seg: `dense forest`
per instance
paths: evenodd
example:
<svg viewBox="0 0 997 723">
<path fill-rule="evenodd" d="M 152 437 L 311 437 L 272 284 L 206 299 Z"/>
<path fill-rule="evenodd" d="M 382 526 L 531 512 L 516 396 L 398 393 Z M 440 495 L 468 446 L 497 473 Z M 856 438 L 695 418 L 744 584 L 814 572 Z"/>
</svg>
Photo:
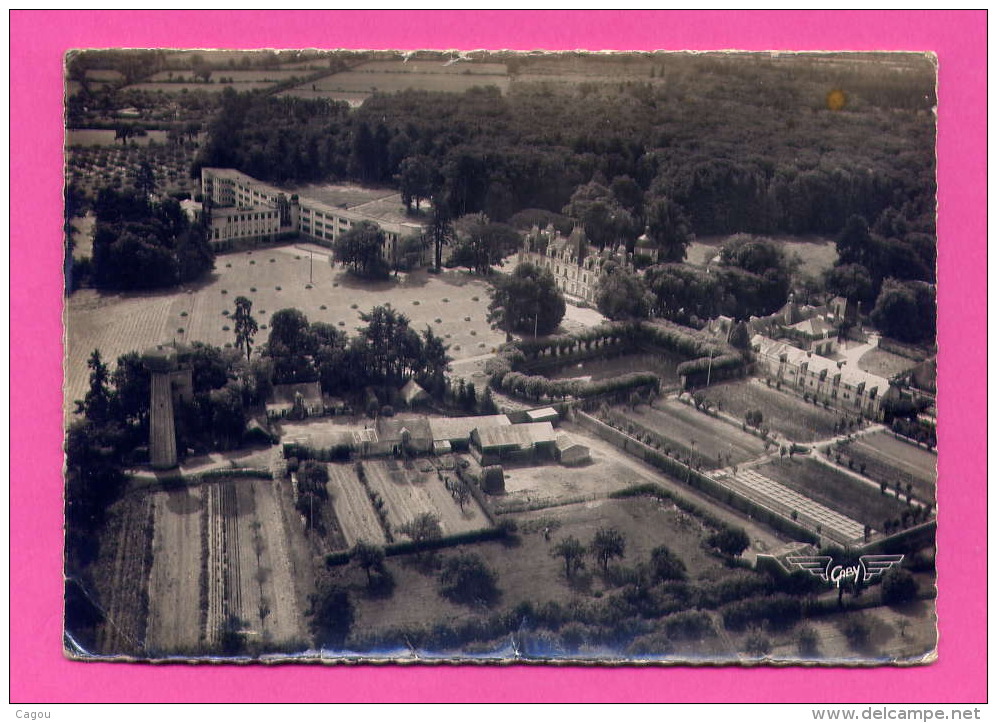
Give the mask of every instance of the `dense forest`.
<svg viewBox="0 0 997 723">
<path fill-rule="evenodd" d="M 625 76 L 618 82 L 515 82 L 506 96 L 495 87 L 473 88 L 462 94 L 413 91 L 374 95 L 353 112 L 341 103 L 226 92 L 196 166 L 230 166 L 278 184 L 346 179 L 364 183 L 398 185 L 408 201 L 437 196 L 453 217 L 479 211 L 500 222 L 525 208 L 565 211 L 581 187 L 594 183 L 581 197 L 606 203 L 600 211 L 617 225 L 608 232 L 631 240 L 664 215 L 652 236 L 661 236 L 679 220 L 699 235 L 738 233 L 839 235 L 850 216 L 861 216 L 872 226 L 887 212 L 902 218 L 906 232 L 934 236 L 934 80 L 930 63 L 922 59 L 875 63 L 832 60 L 679 54 L 656 56 L 646 79 Z"/>
</svg>

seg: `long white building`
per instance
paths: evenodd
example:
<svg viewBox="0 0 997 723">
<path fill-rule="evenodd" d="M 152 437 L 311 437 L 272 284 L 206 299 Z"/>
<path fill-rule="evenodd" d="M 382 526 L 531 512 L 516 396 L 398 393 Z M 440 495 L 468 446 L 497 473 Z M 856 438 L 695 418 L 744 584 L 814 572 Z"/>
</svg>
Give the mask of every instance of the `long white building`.
<svg viewBox="0 0 997 723">
<path fill-rule="evenodd" d="M 218 250 L 225 249 L 237 241 L 273 242 L 285 234 L 298 234 L 329 248 L 339 236 L 361 221 L 370 221 L 378 225 L 385 234 L 384 258 L 389 259 L 397 258 L 401 240 L 422 234 L 422 225 L 408 222 L 397 223 L 371 217 L 360 211 L 330 206 L 319 201 L 287 192 L 253 178 L 237 170 L 221 168 L 202 168 L 201 181 L 204 210 L 209 220 L 209 239 Z"/>
</svg>

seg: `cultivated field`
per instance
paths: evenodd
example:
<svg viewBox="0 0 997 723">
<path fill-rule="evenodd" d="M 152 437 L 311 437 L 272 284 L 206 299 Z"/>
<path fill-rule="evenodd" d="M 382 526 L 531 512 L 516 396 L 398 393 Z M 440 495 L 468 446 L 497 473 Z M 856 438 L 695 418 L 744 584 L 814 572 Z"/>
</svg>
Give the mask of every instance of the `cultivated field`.
<svg viewBox="0 0 997 723">
<path fill-rule="evenodd" d="M 489 521 L 473 497 L 466 502 L 463 511 L 434 471 L 421 471 L 431 465 L 425 460 L 399 462 L 389 458 L 364 461 L 364 467 L 370 488 L 379 494 L 384 501 L 388 521 L 397 538 L 404 539 L 397 530 L 426 512 L 438 515 L 443 535 L 447 536 L 489 527 Z"/>
<path fill-rule="evenodd" d="M 788 393 L 768 387 L 755 380 L 747 379 L 740 381 L 713 385 L 703 390 L 705 397 L 722 411 L 742 420 L 748 411 L 759 410 L 763 415 L 763 425 L 793 441 L 810 442 L 833 436 L 835 432 L 834 424 L 842 418 L 840 414 L 806 402 Z"/>
<path fill-rule="evenodd" d="M 937 455 L 922 448 L 896 438 L 889 432 L 884 431 L 864 435 L 846 443 L 840 448 L 843 456 L 853 460 L 855 467 L 866 464 L 865 474 L 877 482 L 887 482 L 892 491 L 898 481 L 905 491 L 908 483 L 913 485 L 914 496 L 919 500 L 931 503 L 935 502 L 937 470 Z"/>
<path fill-rule="evenodd" d="M 722 420 L 710 416 L 674 399 L 656 401 L 651 407 L 641 405 L 632 410 L 617 409 L 623 416 L 673 442 L 676 446 L 688 451 L 692 451 L 703 459 L 704 465 L 712 468 L 738 464 L 763 454 L 764 444 L 762 440 Z"/>
<path fill-rule="evenodd" d="M 347 547 L 351 548 L 361 539 L 377 545 L 384 545 L 386 541 L 383 530 L 365 489 L 356 476 L 352 464 L 327 464 L 329 473 L 328 492 L 333 505 L 340 528 L 345 538 Z"/>
<path fill-rule="evenodd" d="M 248 641 L 266 646 L 299 645 L 306 639 L 303 598 L 299 598 L 298 589 L 308 582 L 295 579 L 310 572 L 292 566 L 291 545 L 302 545 L 300 526 L 295 519 L 287 519 L 278 491 L 271 481 L 247 480 L 228 481 L 187 489 L 154 492 L 152 497 L 155 508 L 153 563 L 149 578 L 149 620 L 146 644 L 152 654 L 182 654 L 218 644 L 223 625 L 233 625 L 244 634 Z"/>
<path fill-rule="evenodd" d="M 883 530 L 884 521 L 900 519 L 903 512 L 908 509 L 906 503 L 891 493 L 884 495 L 871 483 L 865 483 L 814 459 L 796 457 L 792 459 L 786 458 L 774 460 L 756 468 L 757 472 L 828 507 L 862 524 L 866 524 L 876 530 Z"/>
<path fill-rule="evenodd" d="M 357 106 L 374 93 L 391 93 L 410 89 L 427 91 L 460 93 L 474 86 L 497 86 L 503 93 L 508 92 L 510 81 L 504 64 L 448 63 L 438 61 L 420 60 L 416 61 L 387 60 L 366 62 L 350 70 L 325 77 L 313 82 L 303 83 L 283 94 L 305 98 L 329 98 L 333 100 L 345 100 Z"/>
<path fill-rule="evenodd" d="M 284 246 L 219 256 L 208 280 L 171 293 L 102 294 L 91 290 L 78 291 L 66 300 L 66 407 L 85 394 L 88 377 L 86 361 L 93 348 L 99 348 L 105 361 L 113 364 L 121 354 L 169 341 L 200 341 L 221 346 L 235 343 L 231 320 L 223 312 L 233 313 L 235 297 L 242 295 L 253 301 L 253 314 L 261 328 L 256 343 L 263 344 L 268 336 L 267 325 L 274 311 L 286 308 L 299 308 L 310 320 L 334 324 L 351 334 L 363 324 L 358 315 L 387 302 L 410 318 L 412 328 L 421 331 L 428 326 L 450 346 L 450 355 L 457 361 L 491 353 L 505 338 L 491 328 L 486 318 L 489 296 L 487 283 L 457 271 L 431 275 L 422 271 L 400 275 L 398 280 L 370 283 L 358 281 L 339 267 L 331 268 L 326 251 L 316 247 Z M 310 264 L 309 249 L 317 250 Z"/>
</svg>

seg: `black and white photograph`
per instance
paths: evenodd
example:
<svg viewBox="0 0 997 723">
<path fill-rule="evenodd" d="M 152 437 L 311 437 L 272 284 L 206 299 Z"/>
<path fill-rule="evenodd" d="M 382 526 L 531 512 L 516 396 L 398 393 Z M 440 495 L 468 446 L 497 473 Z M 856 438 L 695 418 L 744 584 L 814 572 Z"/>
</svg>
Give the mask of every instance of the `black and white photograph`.
<svg viewBox="0 0 997 723">
<path fill-rule="evenodd" d="M 535 664 L 913 666 L 936 661 L 936 57 L 916 52 L 589 52 L 134 49 L 78 49 L 66 53 L 64 226 L 65 656 L 78 661 L 531 663 Z"/>
</svg>

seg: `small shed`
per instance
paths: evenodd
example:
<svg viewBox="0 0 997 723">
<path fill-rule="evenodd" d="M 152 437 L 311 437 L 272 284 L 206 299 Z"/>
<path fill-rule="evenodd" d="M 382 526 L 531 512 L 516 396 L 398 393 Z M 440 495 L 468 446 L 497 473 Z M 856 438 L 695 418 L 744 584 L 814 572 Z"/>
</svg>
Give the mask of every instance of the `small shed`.
<svg viewBox="0 0 997 723">
<path fill-rule="evenodd" d="M 433 445 L 433 453 L 438 456 L 448 454 L 452 452 L 452 447 L 450 442 L 446 440 L 434 440 Z"/>
<path fill-rule="evenodd" d="M 430 396 L 414 379 L 410 379 L 400 390 L 400 397 L 407 407 L 411 408 L 430 401 Z"/>
<path fill-rule="evenodd" d="M 558 461 L 565 466 L 577 466 L 586 464 L 592 461 L 589 447 L 580 443 L 570 436 L 566 434 L 559 434 L 555 441 L 555 454 Z"/>
<path fill-rule="evenodd" d="M 546 407 L 526 412 L 529 422 L 533 423 L 544 422 L 549 422 L 552 424 L 556 424 L 559 419 L 559 414 L 553 407 Z"/>
</svg>

